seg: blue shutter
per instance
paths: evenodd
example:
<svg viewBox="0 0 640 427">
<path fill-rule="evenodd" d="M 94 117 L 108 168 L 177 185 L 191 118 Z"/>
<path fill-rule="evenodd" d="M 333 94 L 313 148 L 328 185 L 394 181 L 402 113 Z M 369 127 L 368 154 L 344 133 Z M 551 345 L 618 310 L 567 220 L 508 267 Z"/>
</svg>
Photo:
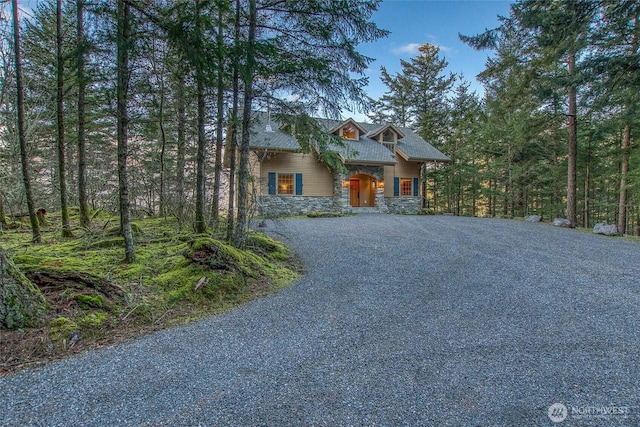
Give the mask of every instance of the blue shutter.
<svg viewBox="0 0 640 427">
<path fill-rule="evenodd" d="M 271 195 L 275 195 L 276 193 L 276 173 L 274 172 L 269 172 L 268 175 L 268 194 Z"/>
<path fill-rule="evenodd" d="M 394 177 L 394 197 L 398 197 L 400 194 L 400 178 L 398 177 Z"/>
<path fill-rule="evenodd" d="M 303 193 L 303 179 L 302 181 L 303 175 L 300 173 L 296 173 L 295 176 L 295 194 L 298 195 L 302 195 Z"/>
<path fill-rule="evenodd" d="M 413 178 L 413 196 L 417 197 L 418 195 L 419 197 L 419 179 L 417 178 Z"/>
</svg>

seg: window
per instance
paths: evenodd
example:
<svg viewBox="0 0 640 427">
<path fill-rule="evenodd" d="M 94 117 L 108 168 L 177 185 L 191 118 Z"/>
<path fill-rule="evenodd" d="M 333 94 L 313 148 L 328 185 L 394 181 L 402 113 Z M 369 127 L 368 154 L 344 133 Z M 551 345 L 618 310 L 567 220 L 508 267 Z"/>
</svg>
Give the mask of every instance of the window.
<svg viewBox="0 0 640 427">
<path fill-rule="evenodd" d="M 419 178 L 406 178 L 394 177 L 394 184 L 393 193 L 394 197 L 405 196 L 411 196 L 415 197 L 419 196 Z"/>
<path fill-rule="evenodd" d="M 400 181 L 400 195 L 403 196 L 411 196 L 413 195 L 412 186 L 412 179 L 408 178 L 401 178 Z"/>
<path fill-rule="evenodd" d="M 278 189 L 277 194 L 287 194 L 289 195 L 294 194 L 294 183 L 293 174 L 278 174 L 277 189 Z"/>
<path fill-rule="evenodd" d="M 357 130 L 353 125 L 349 124 L 342 129 L 342 134 L 343 138 L 351 140 L 356 140 L 358 139 L 358 135 Z"/>
<path fill-rule="evenodd" d="M 268 172 L 268 195 L 303 195 L 303 175 L 300 173 L 284 173 Z"/>
<path fill-rule="evenodd" d="M 382 137 L 383 142 L 391 143 L 395 143 L 396 141 L 396 134 L 392 130 L 388 129 L 384 131 Z"/>
</svg>

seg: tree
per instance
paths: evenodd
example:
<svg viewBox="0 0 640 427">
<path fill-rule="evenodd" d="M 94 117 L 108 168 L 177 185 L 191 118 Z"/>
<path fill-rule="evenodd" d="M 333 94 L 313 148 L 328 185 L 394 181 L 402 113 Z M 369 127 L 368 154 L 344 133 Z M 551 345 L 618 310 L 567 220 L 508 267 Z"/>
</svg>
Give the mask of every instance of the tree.
<svg viewBox="0 0 640 427">
<path fill-rule="evenodd" d="M 71 237 L 72 235 L 69 219 L 67 195 L 66 175 L 65 146 L 64 102 L 64 68 L 63 41 L 63 30 L 62 32 L 63 19 L 62 0 L 57 0 L 56 5 L 56 76 L 57 83 L 56 100 L 57 143 L 58 153 L 58 170 L 60 201 L 62 225 L 62 237 Z"/>
<path fill-rule="evenodd" d="M 227 52 L 224 37 L 224 17 L 228 12 L 228 1 L 216 1 L 218 12 L 218 24 L 216 38 L 216 60 L 217 64 L 216 71 L 216 132 L 215 155 L 213 188 L 212 215 L 211 221 L 214 229 L 218 229 L 220 205 L 221 174 L 223 165 L 222 156 L 223 149 L 224 123 L 224 96 L 225 86 L 224 75 Z"/>
<path fill-rule="evenodd" d="M 16 78 L 16 90 L 17 128 L 20 151 L 23 181 L 27 200 L 27 204 L 32 231 L 32 239 L 33 243 L 41 243 L 40 225 L 39 220 L 36 214 L 32 195 L 30 174 L 25 131 L 23 80 L 20 36 L 20 26 L 18 12 L 18 4 L 17 0 L 12 0 L 13 15 L 14 35 L 15 70 Z"/>
<path fill-rule="evenodd" d="M 402 126 L 417 129 L 418 134 L 427 141 L 437 146 L 445 144 L 450 127 L 449 120 L 450 115 L 449 104 L 449 96 L 456 79 L 456 75 L 443 73 L 447 66 L 446 59 L 439 56 L 439 47 L 424 43 L 419 49 L 420 54 L 408 61 L 401 60 L 401 73 L 391 76 L 383 66 L 381 72 L 381 79 L 387 88 L 386 92 L 374 105 L 376 118 Z M 446 176 L 442 171 L 435 171 L 428 173 L 426 164 L 422 170 L 423 207 L 427 207 L 428 203 L 427 196 L 428 178 L 434 179 L 433 188 L 433 196 L 436 201 L 438 197 L 438 180 Z"/>
<path fill-rule="evenodd" d="M 640 107 L 640 97 L 638 93 L 640 85 L 640 71 L 636 65 L 640 38 L 640 5 L 633 1 L 622 1 L 620 2 L 605 2 L 601 19 L 596 28 L 593 44 L 595 45 L 585 62 L 585 67 L 595 78 L 590 86 L 589 100 L 597 111 L 609 115 L 622 130 L 620 161 L 620 179 L 617 222 L 619 230 L 624 234 L 627 223 L 628 197 L 632 128 L 637 125 L 636 117 Z"/>
<path fill-rule="evenodd" d="M 372 109 L 376 117 L 370 116 L 374 123 L 379 123 L 387 121 L 403 127 L 413 125 L 415 118 L 412 112 L 414 108 L 414 100 L 412 82 L 404 73 L 393 76 L 389 74 L 386 68 L 382 65 L 381 70 L 381 79 L 387 90 L 375 104 Z"/>
<path fill-rule="evenodd" d="M 562 2 L 558 2 L 551 0 L 525 0 L 516 4 L 513 8 L 514 14 L 525 31 L 533 31 L 535 38 L 536 60 L 539 64 L 550 63 L 566 63 L 566 76 L 559 79 L 555 77 L 553 91 L 566 91 L 567 101 L 568 153 L 567 210 L 566 216 L 572 223 L 576 225 L 577 185 L 578 133 L 578 120 L 577 97 L 580 72 L 577 66 L 578 58 L 587 46 L 589 37 L 589 29 L 592 24 L 598 6 L 596 2 L 585 0 L 570 0 Z"/>
<path fill-rule="evenodd" d="M 2 191 L 0 191 L 0 230 L 2 230 L 7 225 L 6 216 L 3 199 L 4 197 L 2 193 Z"/>
<path fill-rule="evenodd" d="M 120 230 L 125 242 L 125 263 L 135 263 L 135 250 L 131 225 L 127 161 L 128 155 L 128 127 L 129 121 L 128 110 L 129 66 L 129 49 L 132 41 L 130 7 L 124 0 L 117 0 L 117 144 L 120 220 Z"/>
<path fill-rule="evenodd" d="M 234 32 L 233 36 L 234 42 L 232 52 L 232 108 L 229 120 L 229 132 L 227 142 L 227 150 L 229 158 L 229 189 L 228 212 L 226 238 L 228 242 L 234 242 L 235 226 L 235 208 L 236 196 L 235 192 L 236 186 L 236 164 L 238 140 L 237 136 L 238 132 L 239 92 L 240 77 L 239 74 L 240 58 L 241 54 L 240 45 L 240 13 L 241 11 L 240 0 L 235 0 L 235 5 Z"/>
<path fill-rule="evenodd" d="M 482 111 L 481 106 L 476 94 L 469 92 L 469 83 L 460 83 L 455 89 L 451 106 L 450 131 L 442 147 L 446 152 L 451 153 L 451 162 L 443 171 L 446 176 L 446 181 L 449 204 L 449 210 L 458 215 L 467 215 L 476 216 L 478 211 L 477 203 L 480 190 L 480 164 L 478 144 L 480 137 L 480 126 Z"/>
<path fill-rule="evenodd" d="M 41 325 L 47 308 L 47 305 L 43 295 L 37 287 L 25 277 L 7 257 L 1 246 L 0 249 L 0 329 L 17 329 L 27 327 L 36 327 Z"/>
<path fill-rule="evenodd" d="M 242 133 L 239 151 L 238 194 L 238 212 L 233 242 L 234 246 L 244 249 L 246 245 L 246 231 L 248 224 L 248 213 L 247 209 L 248 197 L 248 185 L 250 177 L 249 166 L 249 156 L 253 91 L 254 72 L 256 65 L 256 37 L 257 13 L 256 0 L 249 0 L 249 27 L 245 50 L 245 63 L 241 73 L 244 93 L 243 98 L 242 121 Z"/>
<path fill-rule="evenodd" d="M 76 50 L 77 116 L 77 176 L 78 182 L 77 186 L 79 210 L 79 218 L 81 226 L 86 227 L 89 223 L 89 211 L 87 199 L 87 163 L 86 142 L 85 93 L 87 84 L 85 74 L 85 57 L 87 46 L 84 29 L 84 0 L 76 0 L 76 29 L 77 33 Z"/>
<path fill-rule="evenodd" d="M 451 73 L 447 75 L 443 73 L 449 63 L 439 56 L 439 47 L 424 43 L 419 49 L 420 54 L 409 61 L 401 61 L 403 75 L 409 82 L 411 93 L 412 114 L 414 118 L 414 125 L 422 138 L 429 142 L 437 145 L 447 130 L 448 105 L 447 98 L 456 80 L 456 76 Z"/>
</svg>

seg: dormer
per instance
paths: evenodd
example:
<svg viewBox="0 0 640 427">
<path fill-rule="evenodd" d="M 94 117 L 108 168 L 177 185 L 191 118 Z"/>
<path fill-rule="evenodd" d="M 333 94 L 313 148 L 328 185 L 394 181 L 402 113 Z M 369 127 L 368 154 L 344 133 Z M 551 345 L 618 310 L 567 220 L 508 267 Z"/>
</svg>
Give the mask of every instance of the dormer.
<svg viewBox="0 0 640 427">
<path fill-rule="evenodd" d="M 329 133 L 336 135 L 344 139 L 351 140 L 359 140 L 361 135 L 365 135 L 366 131 L 365 129 L 352 119 L 347 119 L 339 125 L 329 131 Z"/>
<path fill-rule="evenodd" d="M 399 139 L 404 138 L 405 135 L 395 126 L 392 124 L 387 124 L 371 131 L 367 134 L 365 136 L 377 141 L 379 143 L 383 145 L 392 151 L 393 151 Z"/>
</svg>

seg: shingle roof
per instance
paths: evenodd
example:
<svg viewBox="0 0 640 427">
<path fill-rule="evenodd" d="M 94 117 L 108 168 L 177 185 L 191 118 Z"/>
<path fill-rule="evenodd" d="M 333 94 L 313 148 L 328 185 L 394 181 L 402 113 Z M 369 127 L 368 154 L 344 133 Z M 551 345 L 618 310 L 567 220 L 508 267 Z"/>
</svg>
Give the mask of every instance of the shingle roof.
<svg viewBox="0 0 640 427">
<path fill-rule="evenodd" d="M 284 132 L 279 129 L 280 124 L 270 119 L 271 131 L 267 130 L 267 116 L 264 114 L 259 114 L 254 121 L 252 128 L 252 134 L 250 140 L 250 149 L 268 149 L 278 151 L 299 151 L 301 147 L 295 138 L 290 134 Z"/>
<path fill-rule="evenodd" d="M 335 151 L 340 154 L 345 163 L 395 164 L 394 154 L 383 145 L 365 135 L 374 134 L 387 125 L 363 123 L 357 122 L 359 126 L 367 132 L 358 140 L 343 139 L 344 147 L 335 147 Z M 251 138 L 251 149 L 267 149 L 279 151 L 300 151 L 300 146 L 293 136 L 284 132 L 279 129 L 280 124 L 271 120 L 272 131 L 267 130 L 266 115 L 262 114 L 255 121 Z M 410 161 L 451 161 L 448 157 L 424 140 L 409 128 L 397 127 L 405 136 L 399 139 L 396 148 L 400 155 Z M 328 132 L 344 122 L 330 119 L 318 119 L 319 124 Z"/>
<path fill-rule="evenodd" d="M 397 128 L 406 135 L 404 138 L 399 139 L 396 148 L 398 150 L 405 154 L 408 160 L 423 161 L 438 161 L 447 162 L 451 160 L 450 158 L 428 143 L 413 131 L 407 128 L 399 127 Z"/>
</svg>

